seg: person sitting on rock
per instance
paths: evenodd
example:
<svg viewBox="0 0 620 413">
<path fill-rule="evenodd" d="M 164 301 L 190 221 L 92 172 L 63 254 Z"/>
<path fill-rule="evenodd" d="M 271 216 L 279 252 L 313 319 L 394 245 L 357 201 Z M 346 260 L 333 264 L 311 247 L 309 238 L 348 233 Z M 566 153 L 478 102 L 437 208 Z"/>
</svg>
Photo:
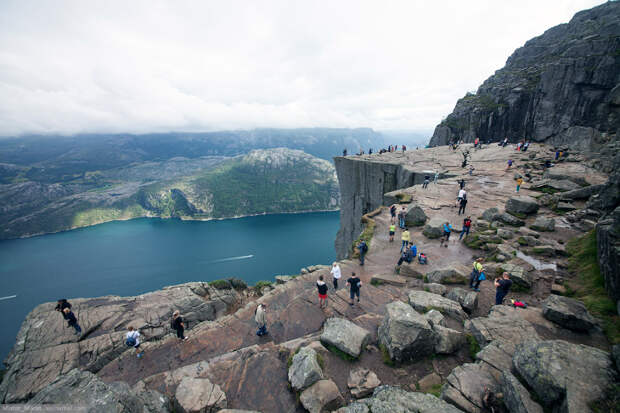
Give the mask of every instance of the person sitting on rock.
<svg viewBox="0 0 620 413">
<path fill-rule="evenodd" d="M 418 260 L 419 264 L 424 265 L 428 264 L 428 259 L 426 255 L 422 252 L 421 252 L 418 257 Z"/>
<path fill-rule="evenodd" d="M 72 312 L 70 308 L 66 307 L 65 309 L 64 307 L 63 313 L 64 319 L 68 321 L 68 325 L 69 327 L 73 327 L 75 329 L 75 333 L 76 335 L 80 335 L 82 331 L 77 321 L 77 319 L 73 312 Z"/>
<path fill-rule="evenodd" d="M 496 289 L 496 294 L 495 305 L 501 305 L 505 297 L 509 292 L 512 285 L 512 281 L 509 278 L 508 272 L 503 272 L 502 279 L 496 278 L 494 282 Z"/>
<path fill-rule="evenodd" d="M 178 310 L 176 310 L 173 314 L 172 327 L 176 332 L 178 338 L 182 340 L 186 340 L 188 339 L 184 334 L 184 328 L 185 326 L 184 321 Z"/>
<path fill-rule="evenodd" d="M 267 306 L 262 303 L 257 306 L 255 314 L 255 320 L 259 328 L 256 334 L 259 336 L 262 336 L 268 334 L 266 327 L 266 312 Z"/>
<path fill-rule="evenodd" d="M 417 246 L 411 240 L 410 244 L 411 244 L 409 249 L 410 249 L 412 256 L 412 258 L 415 258 L 417 255 Z"/>
<path fill-rule="evenodd" d="M 324 279 L 323 275 L 320 275 L 318 280 L 316 284 L 317 284 L 319 303 L 320 308 L 322 308 L 327 305 L 326 304 L 328 287 L 324 281 Z"/>
<path fill-rule="evenodd" d="M 446 221 L 443 225 L 443 235 L 441 239 L 440 246 L 444 246 L 443 245 L 445 241 L 445 246 L 447 249 L 450 236 L 452 229 L 452 227 L 450 223 Z"/>
<path fill-rule="evenodd" d="M 405 261 L 410 264 L 413 259 L 413 256 L 411 250 L 408 248 L 406 248 L 401 254 L 401 255 L 398 261 L 397 266 L 399 266 Z"/>
<path fill-rule="evenodd" d="M 141 358 L 143 356 L 144 352 L 140 350 L 140 342 L 139 338 L 140 334 L 133 326 L 128 326 L 128 331 L 126 335 L 126 339 L 125 341 L 126 345 L 135 349 L 136 354 L 137 358 Z"/>
</svg>

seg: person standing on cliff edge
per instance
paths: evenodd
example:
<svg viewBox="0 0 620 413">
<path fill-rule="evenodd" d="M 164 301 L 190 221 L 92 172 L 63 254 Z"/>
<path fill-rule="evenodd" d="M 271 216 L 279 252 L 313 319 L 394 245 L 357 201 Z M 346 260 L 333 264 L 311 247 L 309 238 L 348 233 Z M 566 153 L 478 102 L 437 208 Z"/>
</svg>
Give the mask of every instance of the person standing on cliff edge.
<svg viewBox="0 0 620 413">
<path fill-rule="evenodd" d="M 335 290 L 339 289 L 338 288 L 338 281 L 341 277 L 341 270 L 337 262 L 334 262 L 332 267 L 331 272 L 333 279 L 333 285 Z"/>
<path fill-rule="evenodd" d="M 256 334 L 260 337 L 261 336 L 268 334 L 268 332 L 266 328 L 266 305 L 261 303 L 257 307 L 255 314 L 255 320 L 259 328 Z"/>
<path fill-rule="evenodd" d="M 172 327 L 176 332 L 178 338 L 182 340 L 186 340 L 188 339 L 184 334 L 184 321 L 178 310 L 176 310 L 173 314 Z"/>
</svg>

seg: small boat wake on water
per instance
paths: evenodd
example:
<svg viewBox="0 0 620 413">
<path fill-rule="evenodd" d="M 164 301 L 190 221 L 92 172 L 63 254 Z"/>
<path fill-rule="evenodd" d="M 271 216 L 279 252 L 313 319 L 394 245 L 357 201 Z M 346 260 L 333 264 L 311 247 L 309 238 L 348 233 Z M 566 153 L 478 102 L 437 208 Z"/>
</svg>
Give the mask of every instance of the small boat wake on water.
<svg viewBox="0 0 620 413">
<path fill-rule="evenodd" d="M 17 297 L 17 295 L 12 295 L 10 296 L 0 297 L 0 301 L 5 300 L 12 299 Z"/>
<path fill-rule="evenodd" d="M 209 262 L 211 263 L 218 263 L 223 262 L 240 260 L 247 259 L 254 257 L 254 255 L 244 255 L 246 256 L 241 256 L 231 257 L 219 259 L 212 261 Z"/>
</svg>

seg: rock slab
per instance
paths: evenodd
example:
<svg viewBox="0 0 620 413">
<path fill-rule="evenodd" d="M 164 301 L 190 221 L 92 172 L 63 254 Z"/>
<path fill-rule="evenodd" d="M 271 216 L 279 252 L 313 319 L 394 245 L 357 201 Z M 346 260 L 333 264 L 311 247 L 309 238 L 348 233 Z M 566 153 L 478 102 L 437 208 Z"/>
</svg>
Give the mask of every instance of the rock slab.
<svg viewBox="0 0 620 413">
<path fill-rule="evenodd" d="M 334 317 L 326 320 L 320 340 L 325 344 L 332 345 L 344 352 L 356 358 L 358 358 L 370 338 L 370 332 L 345 319 Z"/>
<path fill-rule="evenodd" d="M 544 317 L 553 322 L 571 330 L 587 332 L 596 326 L 596 320 L 591 316 L 582 302 L 571 298 L 557 295 L 551 295 L 544 300 L 542 308 Z"/>
<path fill-rule="evenodd" d="M 400 301 L 395 301 L 386 306 L 386 315 L 382 323 L 379 327 L 378 333 L 379 341 L 387 350 L 391 359 L 398 362 L 420 359 L 433 353 L 435 338 L 435 334 L 427 320 L 410 306 Z"/>
<path fill-rule="evenodd" d="M 218 385 L 212 383 L 206 378 L 201 378 L 185 377 L 177 387 L 175 395 L 175 410 L 181 413 L 215 413 L 227 407 L 227 402 L 225 394 Z"/>
<path fill-rule="evenodd" d="M 340 407 L 344 404 L 344 400 L 338 389 L 337 385 L 331 380 L 320 380 L 302 392 L 300 396 L 300 401 L 304 408 L 311 413 L 321 413 L 324 411 L 331 411 Z"/>
<path fill-rule="evenodd" d="M 294 390 L 299 391 L 304 389 L 310 386 L 319 380 L 323 379 L 323 373 L 317 359 L 317 354 L 315 350 L 309 347 L 303 347 L 292 357 L 292 363 L 288 371 L 288 378 L 291 385 Z"/>
</svg>

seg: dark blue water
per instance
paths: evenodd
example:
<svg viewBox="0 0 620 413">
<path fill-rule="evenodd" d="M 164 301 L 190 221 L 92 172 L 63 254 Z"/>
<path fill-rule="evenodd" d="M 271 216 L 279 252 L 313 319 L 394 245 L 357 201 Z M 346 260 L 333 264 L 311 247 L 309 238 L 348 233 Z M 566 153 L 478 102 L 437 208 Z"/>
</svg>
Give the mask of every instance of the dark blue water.
<svg viewBox="0 0 620 413">
<path fill-rule="evenodd" d="M 334 241 L 339 223 L 339 212 L 269 215 L 208 222 L 153 219 L 139 219 L 122 222 L 113 222 L 72 231 L 19 240 L 0 241 L 0 298 L 13 295 L 18 297 L 0 300 L 0 356 L 3 360 L 14 344 L 15 337 L 24 318 L 36 305 L 61 298 L 92 297 L 107 295 L 135 295 L 155 290 L 164 286 L 193 281 L 207 281 L 228 277 L 238 277 L 252 285 L 260 280 L 272 280 L 277 274 L 298 274 L 301 267 L 316 264 L 330 264 L 335 258 Z"/>
</svg>

